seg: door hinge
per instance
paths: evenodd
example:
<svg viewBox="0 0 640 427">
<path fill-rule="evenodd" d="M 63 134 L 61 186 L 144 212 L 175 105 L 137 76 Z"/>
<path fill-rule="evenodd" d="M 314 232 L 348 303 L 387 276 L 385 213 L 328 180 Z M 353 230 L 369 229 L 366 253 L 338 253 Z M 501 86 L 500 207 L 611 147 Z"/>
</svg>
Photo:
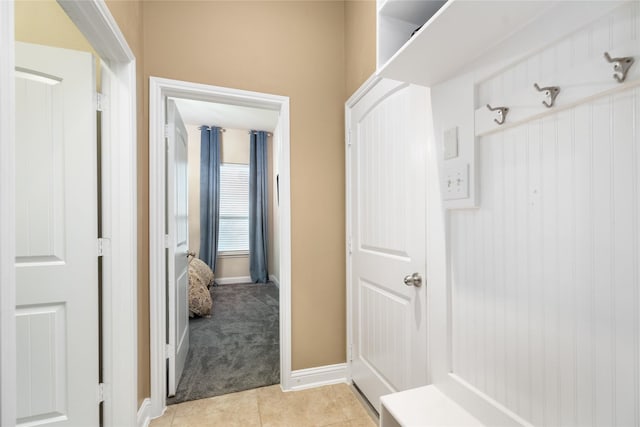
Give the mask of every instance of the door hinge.
<svg viewBox="0 0 640 427">
<path fill-rule="evenodd" d="M 106 238 L 98 238 L 97 241 L 97 253 L 98 257 L 108 255 L 106 256 L 110 255 L 110 239 Z"/>
<path fill-rule="evenodd" d="M 347 358 L 349 362 L 353 361 L 353 348 L 351 343 L 348 348 L 348 353 Z"/>
<path fill-rule="evenodd" d="M 167 234 L 168 235 L 164 235 L 164 246 L 165 248 L 169 248 L 169 235 Z"/>
<path fill-rule="evenodd" d="M 165 347 L 165 358 L 170 358 L 173 353 L 173 346 L 170 344 L 166 344 Z"/>
<path fill-rule="evenodd" d="M 164 127 L 164 138 L 169 138 L 170 135 L 172 130 L 172 126 L 169 124 L 165 124 Z"/>
<path fill-rule="evenodd" d="M 95 95 L 96 109 L 98 111 L 103 111 L 106 106 L 106 96 L 98 92 L 97 91 Z"/>
<path fill-rule="evenodd" d="M 104 383 L 99 383 L 97 389 L 97 395 L 98 403 L 104 402 L 105 400 Z"/>
<path fill-rule="evenodd" d="M 352 136 L 351 129 L 350 127 L 348 130 L 347 141 L 347 145 L 350 147 L 352 143 L 352 139 L 351 134 Z"/>
<path fill-rule="evenodd" d="M 348 241 L 348 254 L 351 255 L 352 253 L 352 238 L 353 237 L 349 236 Z"/>
</svg>

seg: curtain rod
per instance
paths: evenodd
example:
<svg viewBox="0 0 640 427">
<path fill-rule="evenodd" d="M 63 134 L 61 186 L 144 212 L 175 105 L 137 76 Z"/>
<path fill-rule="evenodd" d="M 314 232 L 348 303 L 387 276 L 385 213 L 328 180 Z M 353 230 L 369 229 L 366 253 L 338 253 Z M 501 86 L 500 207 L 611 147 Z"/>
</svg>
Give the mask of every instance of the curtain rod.
<svg viewBox="0 0 640 427">
<path fill-rule="evenodd" d="M 204 126 L 201 126 L 197 129 L 201 130 L 205 128 L 210 128 L 210 126 L 202 125 Z M 228 130 L 224 128 L 219 128 L 221 132 L 225 132 Z M 248 134 L 251 134 L 256 132 L 258 131 L 248 131 Z M 271 137 L 272 135 L 273 137 L 272 133 L 268 132 L 267 131 L 267 135 Z"/>
<path fill-rule="evenodd" d="M 248 131 L 248 134 L 256 133 L 258 131 Z M 269 136 L 272 136 L 272 133 L 267 132 L 268 137 Z"/>
<path fill-rule="evenodd" d="M 203 125 L 198 128 L 198 130 L 206 129 L 210 129 L 210 126 Z M 219 128 L 220 132 L 225 132 L 228 130 L 224 128 Z"/>
</svg>

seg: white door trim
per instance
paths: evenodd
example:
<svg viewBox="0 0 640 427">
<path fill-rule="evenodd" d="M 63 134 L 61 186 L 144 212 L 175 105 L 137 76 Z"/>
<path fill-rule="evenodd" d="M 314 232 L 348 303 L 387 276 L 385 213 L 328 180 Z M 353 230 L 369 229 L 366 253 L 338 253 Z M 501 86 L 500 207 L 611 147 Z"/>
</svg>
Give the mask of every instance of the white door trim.
<svg viewBox="0 0 640 427">
<path fill-rule="evenodd" d="M 0 236 L 11 236 L 15 234 L 15 109 L 14 92 L 15 88 L 14 65 L 14 8 L 12 2 L 0 1 L 0 176 Z M 16 357 L 15 353 L 16 343 L 15 303 L 16 299 L 15 276 L 15 240 L 10 238 L 1 238 L 0 243 L 0 425 L 12 426 L 16 422 Z"/>
<path fill-rule="evenodd" d="M 135 58 L 116 22 L 103 0 L 59 0 L 60 4 L 111 71 L 109 76 L 112 92 L 104 113 L 109 119 L 103 123 L 106 138 L 102 139 L 102 153 L 103 237 L 110 239 L 111 249 L 103 259 L 103 277 L 105 292 L 103 296 L 103 379 L 105 387 L 104 422 L 106 426 L 135 425 L 137 418 L 137 259 L 136 122 L 136 69 Z M 14 15 L 13 2 L 0 2 L 0 171 L 0 230 L 3 236 L 11 235 L 15 228 L 14 206 L 15 186 L 14 161 L 15 143 L 14 120 L 15 111 L 14 92 Z M 15 345 L 15 243 L 13 239 L 0 239 L 0 301 L 2 313 L 0 320 L 0 342 L 2 350 L 0 354 L 0 425 L 13 426 L 16 420 Z"/>
<path fill-rule="evenodd" d="M 291 257 L 290 174 L 290 160 L 289 101 L 287 97 L 154 77 L 149 78 L 149 152 L 150 268 L 150 303 L 151 403 L 151 418 L 161 416 L 166 406 L 166 369 L 165 358 L 166 314 L 165 266 L 164 245 L 165 203 L 164 184 L 165 180 L 164 161 L 164 139 L 165 97 L 169 96 L 274 110 L 280 112 L 281 140 L 283 157 L 280 167 L 280 239 L 281 245 L 280 264 L 280 354 L 281 386 L 286 390 L 290 388 L 291 380 L 291 326 L 290 322 Z"/>
</svg>

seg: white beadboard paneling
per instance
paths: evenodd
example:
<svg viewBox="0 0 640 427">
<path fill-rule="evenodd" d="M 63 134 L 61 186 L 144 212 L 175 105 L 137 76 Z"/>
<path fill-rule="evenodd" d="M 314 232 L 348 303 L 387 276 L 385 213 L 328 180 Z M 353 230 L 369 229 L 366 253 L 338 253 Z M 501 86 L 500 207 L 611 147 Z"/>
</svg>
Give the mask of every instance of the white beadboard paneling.
<svg viewBox="0 0 640 427">
<path fill-rule="evenodd" d="M 385 143 L 390 140 L 407 141 L 410 137 L 407 127 L 393 126 L 393 117 L 409 117 L 409 91 L 399 91 L 375 107 L 364 118 L 358 128 L 362 134 L 359 139 L 368 143 L 360 145 L 362 153 L 359 159 L 359 184 L 362 189 L 360 193 L 359 210 L 362 214 L 363 220 L 360 224 L 361 230 L 361 247 L 365 250 L 395 256 L 407 257 L 407 237 L 403 227 L 409 220 L 408 210 L 403 202 L 408 186 L 407 180 L 408 174 L 401 170 L 407 164 L 402 161 L 404 154 L 396 145 Z"/>
<path fill-rule="evenodd" d="M 451 211 L 451 243 L 453 343 L 452 372 L 534 425 L 593 426 L 614 425 L 625 426 L 640 425 L 640 296 L 638 248 L 640 244 L 638 221 L 640 193 L 638 134 L 640 123 L 640 88 L 633 88 L 482 138 L 479 142 L 483 204 L 477 211 Z"/>
<path fill-rule="evenodd" d="M 575 242 L 573 238 L 575 234 L 574 211 L 575 201 L 574 162 L 575 140 L 573 136 L 575 131 L 575 123 L 573 111 L 566 111 L 559 114 L 557 121 L 557 151 L 558 155 L 557 168 L 558 172 L 557 225 L 557 238 L 556 236 L 558 274 L 557 279 L 558 286 L 557 321 L 558 332 L 556 336 L 558 340 L 558 384 L 557 394 L 558 398 L 555 417 L 557 424 L 562 425 L 570 425 L 575 418 L 576 372 L 576 317 L 565 317 L 564 313 L 576 313 L 575 301 L 576 295 L 575 270 Z"/>
<path fill-rule="evenodd" d="M 596 402 L 595 425 L 614 425 L 613 404 L 615 390 L 613 382 L 613 368 L 614 358 L 612 345 L 615 329 L 612 307 L 613 298 L 612 273 L 612 247 L 614 232 L 612 221 L 612 213 L 614 209 L 613 198 L 613 161 L 611 145 L 610 98 L 606 97 L 593 103 L 592 130 L 594 141 L 594 161 L 592 167 L 594 197 L 596 201 L 592 207 L 594 214 L 594 271 L 595 287 L 594 292 L 595 304 L 594 308 L 596 320 L 594 325 L 596 398 Z"/>
<path fill-rule="evenodd" d="M 613 312 L 614 333 L 613 339 L 613 379 L 615 387 L 614 411 L 615 421 L 617 425 L 631 425 L 637 420 L 634 405 L 638 402 L 633 400 L 636 389 L 638 362 L 634 364 L 636 339 L 638 333 L 636 320 L 637 310 L 637 289 L 639 285 L 636 277 L 634 282 L 635 265 L 638 261 L 637 253 L 634 253 L 635 241 L 633 232 L 637 218 L 635 202 L 637 198 L 637 188 L 634 181 L 634 149 L 640 141 L 633 136 L 640 122 L 634 121 L 634 113 L 635 95 L 631 92 L 612 98 L 610 115 L 612 122 L 611 136 L 612 144 L 612 180 L 614 184 L 612 190 L 614 208 L 612 213 L 613 235 L 612 257 L 613 261 L 612 282 L 612 297 L 611 305 Z"/>
<path fill-rule="evenodd" d="M 640 289 L 637 284 L 640 283 L 640 252 L 639 248 L 640 244 L 640 224 L 639 226 L 640 206 L 640 149 L 637 144 L 633 144 L 633 182 L 634 186 L 633 199 L 633 228 L 632 232 L 633 238 L 633 258 L 635 261 L 633 279 L 633 283 L 635 283 L 633 300 L 637 304 L 634 311 L 635 317 L 636 333 L 634 336 L 634 363 L 635 373 L 634 377 L 635 381 L 635 398 L 640 397 Z M 633 104 L 634 118 L 633 116 L 634 123 L 640 123 L 640 94 L 636 91 Z M 640 138 L 639 126 L 633 127 L 633 141 L 638 141 Z M 636 400 L 635 413 L 635 417 L 636 423 L 640 423 L 640 407 Z M 637 39 L 640 30 L 640 22 L 635 33 Z M 640 5 L 636 8 L 640 10 Z"/>
<path fill-rule="evenodd" d="M 486 104 L 510 107 L 504 127 L 509 127 L 551 113 L 549 109 L 542 105 L 545 95 L 532 87 L 537 82 L 541 87 L 550 86 L 560 86 L 560 93 L 555 102 L 555 108 L 568 108 L 604 93 L 618 90 L 622 87 L 613 77 L 614 71 L 613 66 L 604 59 L 603 52 L 609 52 L 612 57 L 627 56 L 638 57 L 640 53 L 640 44 L 636 30 L 640 25 L 640 14 L 637 2 L 627 2 L 603 18 L 569 36 L 514 64 L 478 84 L 475 110 L 475 135 L 483 135 L 489 132 L 502 130 L 502 126 L 494 122 L 495 113 L 486 109 Z M 632 66 L 626 77 L 627 82 L 637 81 L 640 77 L 640 68 Z"/>
<path fill-rule="evenodd" d="M 450 212 L 452 300 L 452 347 L 451 364 L 453 373 L 531 424 L 551 426 L 640 426 L 640 229 L 640 154 L 638 129 L 640 125 L 640 87 L 632 82 L 576 99 L 558 109 L 531 116 L 509 126 L 477 133 L 477 153 L 482 204 L 478 210 Z M 613 70 L 600 60 L 605 50 L 615 56 L 623 55 L 629 47 L 637 50 L 640 33 L 640 2 L 628 2 L 594 23 L 508 67 L 476 85 L 476 108 L 488 103 L 499 105 L 501 97 L 513 100 L 515 108 L 528 108 L 531 99 L 517 96 L 537 81 L 548 85 L 571 69 L 589 66 L 582 78 L 602 73 L 609 80 Z M 579 79 L 566 90 L 585 90 Z"/>
<path fill-rule="evenodd" d="M 398 360 L 409 363 L 409 335 L 406 331 L 406 317 L 409 306 L 408 300 L 396 294 L 392 294 L 376 284 L 362 280 L 360 287 L 362 305 L 360 313 L 360 320 L 362 327 L 362 335 L 365 345 L 361 345 L 359 354 L 393 389 L 400 390 L 406 389 L 410 386 L 409 370 L 406 363 L 397 363 Z M 392 346 L 386 345 L 393 342 Z"/>
<path fill-rule="evenodd" d="M 17 346 L 17 377 L 23 380 L 17 383 L 17 415 L 19 424 L 32 421 L 53 422 L 66 419 L 66 392 L 67 394 L 65 355 L 65 310 L 63 304 L 46 306 L 18 308 L 16 312 Z"/>
<path fill-rule="evenodd" d="M 593 190 L 593 177 L 590 172 L 593 164 L 593 140 L 590 123 L 593 112 L 592 105 L 583 105 L 573 110 L 574 126 L 573 142 L 575 149 L 573 173 L 574 195 L 573 220 L 574 224 L 572 242 L 575 249 L 575 284 L 577 291 L 575 297 L 576 354 L 578 355 L 574 369 L 578 374 L 576 380 L 576 407 L 574 425 L 593 425 L 595 399 L 595 366 L 593 338 L 592 330 L 595 320 L 592 314 L 594 307 L 593 291 L 595 285 L 593 272 L 594 220 L 593 212 L 591 208 L 594 203 Z"/>
<path fill-rule="evenodd" d="M 594 58 L 602 58 L 604 52 L 624 46 L 634 46 L 633 42 L 637 42 L 640 36 L 640 7 L 636 1 L 630 1 L 612 12 L 582 29 L 528 57 L 514 64 L 478 85 L 477 107 L 496 101 L 511 92 L 532 86 L 533 82 L 539 82 L 542 87 L 544 81 L 552 81 L 566 69 L 571 68 L 590 61 Z"/>
</svg>

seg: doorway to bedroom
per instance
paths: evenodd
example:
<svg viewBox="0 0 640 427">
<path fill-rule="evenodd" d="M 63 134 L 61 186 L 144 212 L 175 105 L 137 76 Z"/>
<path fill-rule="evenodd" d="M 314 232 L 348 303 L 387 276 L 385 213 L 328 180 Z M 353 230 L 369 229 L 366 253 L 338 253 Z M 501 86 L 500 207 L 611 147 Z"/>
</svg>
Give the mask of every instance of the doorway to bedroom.
<svg viewBox="0 0 640 427">
<path fill-rule="evenodd" d="M 289 127 L 289 98 L 281 96 L 151 77 L 149 84 L 150 262 L 151 416 L 161 415 L 167 404 L 202 398 L 279 383 L 286 386 L 291 375 L 290 279 L 291 275 Z M 189 287 L 194 297 L 189 305 Z M 189 286 L 189 269 L 193 278 Z"/>
<path fill-rule="evenodd" d="M 175 138 L 169 137 L 167 169 L 168 189 L 167 228 L 171 229 L 171 221 L 176 221 L 177 243 L 180 239 L 180 222 L 186 220 L 181 216 L 180 194 L 186 195 L 187 257 L 188 273 L 186 302 L 178 296 L 169 299 L 179 304 L 188 304 L 189 320 L 182 332 L 188 336 L 181 337 L 180 319 L 176 319 L 176 366 L 168 371 L 167 404 L 200 399 L 280 383 L 279 329 L 279 304 L 278 139 L 274 137 L 278 123 L 278 111 L 182 98 L 168 97 L 167 102 L 169 133 L 174 132 Z M 168 274 L 168 282 L 175 276 L 176 287 L 168 283 L 168 291 L 183 292 L 179 284 L 179 274 Z M 180 158 L 181 134 L 186 135 L 183 142 L 187 163 L 185 171 Z M 168 307 L 168 315 L 180 316 L 181 310 Z"/>
</svg>

